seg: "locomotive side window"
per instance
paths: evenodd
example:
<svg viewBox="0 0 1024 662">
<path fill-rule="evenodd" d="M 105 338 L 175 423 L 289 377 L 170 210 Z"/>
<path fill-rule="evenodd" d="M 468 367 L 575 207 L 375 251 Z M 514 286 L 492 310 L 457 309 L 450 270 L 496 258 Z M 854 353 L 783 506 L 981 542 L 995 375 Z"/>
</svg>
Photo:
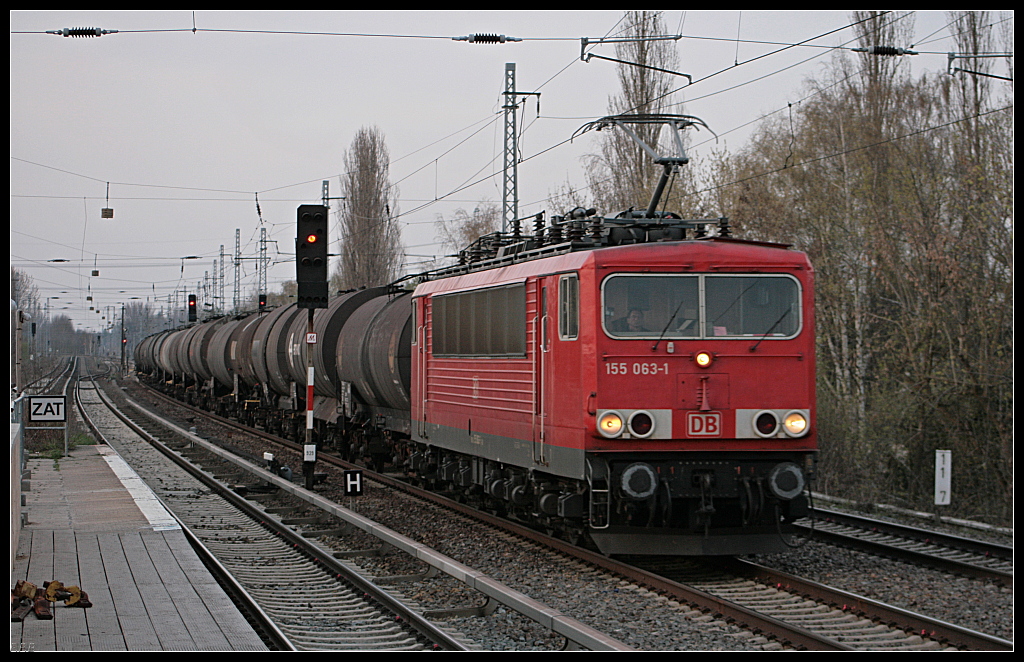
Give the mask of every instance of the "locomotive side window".
<svg viewBox="0 0 1024 662">
<path fill-rule="evenodd" d="M 787 275 L 721 275 L 713 274 L 691 275 L 617 275 L 606 278 L 602 286 L 603 306 L 603 323 L 607 334 L 614 338 L 660 338 L 671 339 L 763 336 L 767 338 L 790 338 L 798 333 L 801 325 L 800 288 L 797 280 Z"/>
<path fill-rule="evenodd" d="M 419 330 L 418 321 L 419 315 L 418 310 L 419 302 L 416 298 L 411 300 L 412 310 L 412 345 L 418 345 L 418 336 Z"/>
<path fill-rule="evenodd" d="M 515 285 L 443 295 L 436 295 L 431 298 L 433 354 L 440 357 L 524 357 L 526 353 L 525 284 Z"/>
<path fill-rule="evenodd" d="M 574 275 L 560 277 L 559 283 L 559 335 L 562 340 L 574 339 L 578 338 L 579 320 L 579 290 L 578 277 Z"/>
</svg>

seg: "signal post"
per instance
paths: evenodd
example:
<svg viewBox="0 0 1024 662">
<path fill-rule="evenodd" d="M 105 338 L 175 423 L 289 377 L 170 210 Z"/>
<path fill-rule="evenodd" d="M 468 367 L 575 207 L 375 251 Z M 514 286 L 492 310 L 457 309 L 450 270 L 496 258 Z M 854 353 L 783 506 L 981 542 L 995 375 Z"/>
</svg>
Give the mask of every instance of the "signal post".
<svg viewBox="0 0 1024 662">
<path fill-rule="evenodd" d="M 328 308 L 328 241 L 327 237 L 328 209 L 323 205 L 300 205 L 297 212 L 296 262 L 297 288 L 297 306 L 308 310 L 308 317 L 306 338 L 307 354 L 306 430 L 303 463 L 306 489 L 312 490 L 316 457 L 316 446 L 312 438 L 314 385 L 313 346 L 317 341 L 314 329 L 314 313 L 316 308 Z"/>
</svg>

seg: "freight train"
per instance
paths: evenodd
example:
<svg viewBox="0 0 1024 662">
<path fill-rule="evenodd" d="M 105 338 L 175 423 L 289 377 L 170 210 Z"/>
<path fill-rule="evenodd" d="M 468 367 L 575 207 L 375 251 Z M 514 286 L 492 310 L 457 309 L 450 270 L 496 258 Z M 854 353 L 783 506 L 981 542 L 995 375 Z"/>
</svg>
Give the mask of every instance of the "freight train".
<svg viewBox="0 0 1024 662">
<path fill-rule="evenodd" d="M 813 270 L 806 255 L 781 244 L 733 238 L 724 219 L 687 220 L 650 208 L 601 218 L 591 208 L 536 221 L 533 231 L 488 234 L 459 255 L 461 264 L 389 286 L 340 293 L 314 315 L 315 345 L 306 344 L 307 314 L 295 304 L 245 316 L 224 317 L 147 337 L 135 350 L 135 369 L 194 403 L 298 440 L 305 436 L 307 352 L 313 351 L 315 442 L 480 505 L 575 540 L 587 540 L 606 554 L 727 555 L 784 551 L 792 522 L 806 513 L 816 454 L 814 296 Z"/>
</svg>

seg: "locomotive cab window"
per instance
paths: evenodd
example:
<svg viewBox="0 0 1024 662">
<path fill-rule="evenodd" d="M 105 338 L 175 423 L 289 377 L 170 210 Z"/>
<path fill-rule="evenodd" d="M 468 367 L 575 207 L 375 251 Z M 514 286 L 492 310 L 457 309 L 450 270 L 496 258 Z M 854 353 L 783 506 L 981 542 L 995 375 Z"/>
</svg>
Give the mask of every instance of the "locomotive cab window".
<svg viewBox="0 0 1024 662">
<path fill-rule="evenodd" d="M 579 284 L 577 275 L 569 275 L 560 277 L 559 284 L 559 337 L 564 340 L 576 339 L 578 335 L 579 323 Z"/>
<path fill-rule="evenodd" d="M 669 339 L 745 337 L 790 338 L 798 334 L 801 322 L 799 282 L 786 274 L 758 275 L 716 275 L 629 274 L 608 276 L 602 285 L 603 323 L 607 334 L 614 338 L 662 338 Z"/>
<path fill-rule="evenodd" d="M 606 332 L 613 337 L 624 338 L 643 337 L 694 338 L 699 335 L 699 280 L 697 276 L 647 276 L 617 275 L 606 278 L 603 288 L 603 319 Z"/>
<path fill-rule="evenodd" d="M 783 338 L 795 336 L 800 328 L 799 289 L 797 281 L 786 276 L 706 276 L 704 280 L 706 307 L 705 337 L 750 337 Z"/>
</svg>

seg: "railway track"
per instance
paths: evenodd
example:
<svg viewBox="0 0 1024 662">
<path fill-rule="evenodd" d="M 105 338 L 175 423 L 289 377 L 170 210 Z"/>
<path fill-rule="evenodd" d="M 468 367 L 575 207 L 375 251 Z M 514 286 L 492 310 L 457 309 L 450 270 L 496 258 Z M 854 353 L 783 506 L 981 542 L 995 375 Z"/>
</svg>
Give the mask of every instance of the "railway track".
<svg viewBox="0 0 1024 662">
<path fill-rule="evenodd" d="M 134 440 L 129 437 L 128 424 L 113 414 L 98 388 L 79 388 L 81 406 L 99 434 L 128 461 L 153 488 L 180 521 L 237 581 L 256 606 L 247 608 L 250 616 L 264 614 L 270 622 L 262 624 L 263 629 L 281 633 L 272 637 L 277 647 L 294 650 L 430 650 L 436 647 L 466 651 L 466 646 L 427 622 L 410 627 L 413 617 L 403 608 L 397 613 L 391 608 L 396 601 L 389 593 L 364 582 L 354 583 L 339 578 L 338 569 L 313 560 L 311 549 L 299 546 L 300 541 L 284 535 L 265 515 L 259 520 L 253 519 L 254 508 L 244 506 L 209 480 L 198 482 L 195 469 L 187 472 L 150 447 L 139 442 L 137 428 L 131 431 Z"/>
<path fill-rule="evenodd" d="M 512 531 L 517 535 L 532 538 L 631 579 L 710 614 L 720 615 L 796 648 L 836 650 L 933 650 L 948 649 L 1002 650 L 1013 644 L 995 637 L 991 637 L 846 593 L 808 582 L 762 568 L 755 572 L 748 566 L 740 570 L 736 565 L 726 576 L 720 567 L 709 578 L 683 577 L 687 581 L 676 582 L 671 571 L 631 569 L 597 554 L 588 556 L 584 551 L 515 524 L 453 504 L 448 505 Z M 427 499 L 438 500 L 437 496 L 394 481 L 395 486 Z M 782 585 L 801 587 L 788 592 L 778 589 Z M 764 576 L 760 583 L 751 582 L 751 574 Z M 816 595 L 813 603 L 805 596 Z M 327 456 L 320 455 L 326 461 L 334 461 Z M 843 610 L 842 605 L 854 605 Z"/>
<path fill-rule="evenodd" d="M 520 551 L 531 546 L 528 540 L 535 540 L 541 547 L 559 549 L 576 558 L 580 558 L 573 551 L 583 551 L 539 533 L 494 516 L 486 514 L 464 505 L 453 502 L 438 495 L 412 486 L 389 476 L 367 472 L 374 482 L 379 482 L 393 489 L 410 494 L 416 499 L 443 504 L 444 508 L 458 512 L 489 525 L 496 529 L 507 529 L 517 540 L 511 544 Z M 166 404 L 175 407 L 183 407 L 191 413 L 184 417 L 199 422 L 199 416 L 207 416 L 219 424 L 240 432 L 244 430 L 246 434 L 254 434 L 278 448 L 277 452 L 285 453 L 281 448 L 286 448 L 293 452 L 299 451 L 296 445 L 286 440 L 241 426 L 233 421 L 210 415 L 200 410 L 170 399 L 154 391 L 146 391 Z M 635 585 L 631 587 L 624 586 L 619 572 L 615 576 L 597 572 L 605 578 L 600 581 L 614 586 L 613 592 L 618 593 L 621 587 L 627 590 L 639 590 L 641 594 L 647 593 L 644 589 Z M 708 617 L 692 607 L 676 607 L 673 611 L 682 612 L 682 620 L 689 621 L 695 618 L 701 622 L 693 627 L 700 629 Z M 321 452 L 319 456 L 322 464 L 348 468 L 354 466 Z M 492 539 L 502 536 L 492 530 L 488 535 Z M 229 436 L 228 432 L 220 432 L 217 436 Z M 574 566 L 573 561 L 565 564 L 563 558 L 562 565 Z M 584 563 L 591 564 L 592 560 L 584 557 Z M 599 594 L 608 592 L 609 588 L 603 588 Z M 595 557 L 608 561 L 604 556 Z M 774 645 L 764 640 L 769 647 Z M 323 471 L 331 470 L 324 466 Z M 573 573 L 572 569 L 563 571 Z M 719 629 L 718 625 L 711 629 Z"/>
<path fill-rule="evenodd" d="M 882 603 L 742 560 L 726 558 L 709 561 L 688 559 L 678 560 L 652 557 L 629 559 L 641 572 L 650 573 L 670 584 L 678 583 L 714 596 L 753 611 L 771 621 L 776 620 L 789 625 L 806 636 L 821 637 L 824 642 L 835 642 L 835 650 L 890 650 L 913 651 L 968 650 L 1000 651 L 1013 649 L 1012 642 Z"/>
<path fill-rule="evenodd" d="M 24 393 L 32 395 L 44 395 L 64 392 L 65 386 L 72 375 L 76 360 L 71 356 L 58 362 L 44 375 L 24 386 Z"/>
<path fill-rule="evenodd" d="M 818 508 L 813 511 L 813 523 L 798 524 L 799 528 L 806 536 L 880 555 L 982 580 L 992 581 L 1013 588 L 1013 548 L 1008 546 L 985 542 L 851 514 Z"/>
</svg>

